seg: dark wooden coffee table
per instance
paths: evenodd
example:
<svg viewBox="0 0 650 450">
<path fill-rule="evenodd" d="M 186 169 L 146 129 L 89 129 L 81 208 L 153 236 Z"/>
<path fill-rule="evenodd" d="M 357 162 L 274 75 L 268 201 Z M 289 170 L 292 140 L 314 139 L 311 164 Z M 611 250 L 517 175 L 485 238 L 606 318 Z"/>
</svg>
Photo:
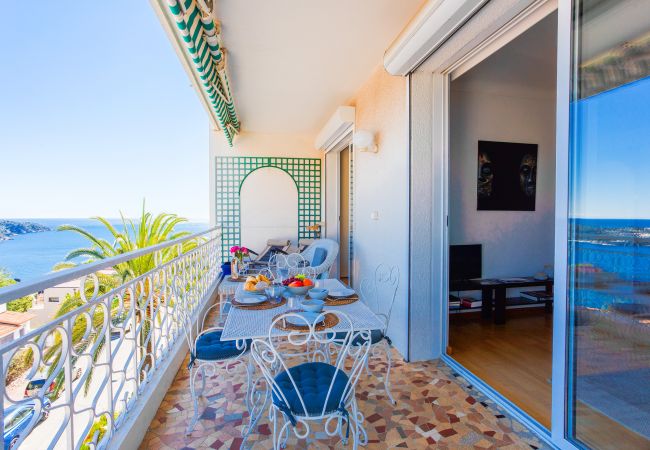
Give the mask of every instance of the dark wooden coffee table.
<svg viewBox="0 0 650 450">
<path fill-rule="evenodd" d="M 483 318 L 491 318 L 493 307 L 494 305 L 494 315 L 493 319 L 495 324 L 504 324 L 506 321 L 506 299 L 507 289 L 530 287 L 544 287 L 547 293 L 553 293 L 553 279 L 540 280 L 530 277 L 518 277 L 518 279 L 513 278 L 509 280 L 499 279 L 475 279 L 452 284 L 451 291 L 460 291 L 479 290 L 482 292 L 481 301 L 482 299 L 481 314 Z M 544 302 L 547 313 L 552 311 L 552 300 Z"/>
</svg>

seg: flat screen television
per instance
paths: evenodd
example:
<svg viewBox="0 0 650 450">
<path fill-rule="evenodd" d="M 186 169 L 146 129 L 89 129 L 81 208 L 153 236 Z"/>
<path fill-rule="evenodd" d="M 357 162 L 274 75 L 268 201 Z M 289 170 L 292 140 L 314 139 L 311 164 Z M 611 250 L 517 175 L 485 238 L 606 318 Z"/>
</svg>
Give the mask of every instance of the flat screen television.
<svg viewBox="0 0 650 450">
<path fill-rule="evenodd" d="M 464 281 L 482 277 L 482 244 L 472 244 L 470 245 L 451 245 L 449 255 L 449 273 L 451 282 Z"/>
</svg>

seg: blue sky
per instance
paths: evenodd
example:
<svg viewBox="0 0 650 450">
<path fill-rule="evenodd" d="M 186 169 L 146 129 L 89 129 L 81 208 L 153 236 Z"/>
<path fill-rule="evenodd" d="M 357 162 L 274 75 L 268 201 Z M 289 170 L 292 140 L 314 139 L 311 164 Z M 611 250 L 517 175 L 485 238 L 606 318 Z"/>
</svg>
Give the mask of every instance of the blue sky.
<svg viewBox="0 0 650 450">
<path fill-rule="evenodd" d="M 635 82 L 610 90 L 580 101 L 576 112 L 580 129 L 577 155 L 579 160 L 574 175 L 576 182 L 574 194 L 574 217 L 589 218 L 629 218 L 650 219 L 650 76 Z"/>
<path fill-rule="evenodd" d="M 176 213 L 192 219 L 208 220 L 208 117 L 148 1 L 112 0 L 108 2 L 88 1 L 62 2 L 8 2 L 2 6 L 6 19 L 0 29 L 0 160 L 1 217 L 89 217 L 97 214 L 115 218 L 120 210 L 129 216 L 137 215 L 144 197 L 150 211 Z"/>
</svg>

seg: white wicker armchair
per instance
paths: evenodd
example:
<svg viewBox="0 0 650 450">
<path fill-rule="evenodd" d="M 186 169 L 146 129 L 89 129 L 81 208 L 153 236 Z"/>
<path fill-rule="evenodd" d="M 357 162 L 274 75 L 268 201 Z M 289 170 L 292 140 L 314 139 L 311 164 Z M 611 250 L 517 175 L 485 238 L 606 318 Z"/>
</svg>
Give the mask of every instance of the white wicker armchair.
<svg viewBox="0 0 650 450">
<path fill-rule="evenodd" d="M 301 254 L 310 264 L 310 272 L 314 274 L 318 278 L 327 278 L 329 275 L 330 269 L 337 257 L 339 250 L 339 246 L 336 241 L 329 239 L 317 239 L 304 250 Z M 322 260 L 322 253 L 325 252 L 325 258 L 321 261 L 317 261 L 315 265 L 314 257 L 319 256 Z"/>
</svg>

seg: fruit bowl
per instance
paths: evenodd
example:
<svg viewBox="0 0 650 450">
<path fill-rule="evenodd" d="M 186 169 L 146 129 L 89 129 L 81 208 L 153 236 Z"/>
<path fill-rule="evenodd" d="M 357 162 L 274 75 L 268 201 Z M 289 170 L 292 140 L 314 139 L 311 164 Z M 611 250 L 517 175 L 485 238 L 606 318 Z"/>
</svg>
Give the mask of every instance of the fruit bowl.
<svg viewBox="0 0 650 450">
<path fill-rule="evenodd" d="M 314 282 L 308 278 L 303 274 L 299 274 L 295 276 L 285 279 L 282 283 L 292 295 L 297 296 L 305 296 L 309 290 L 314 287 Z"/>
<path fill-rule="evenodd" d="M 308 286 L 287 286 L 287 290 L 292 294 L 294 295 L 303 296 L 307 294 L 307 292 L 313 287 L 310 285 Z"/>
</svg>

